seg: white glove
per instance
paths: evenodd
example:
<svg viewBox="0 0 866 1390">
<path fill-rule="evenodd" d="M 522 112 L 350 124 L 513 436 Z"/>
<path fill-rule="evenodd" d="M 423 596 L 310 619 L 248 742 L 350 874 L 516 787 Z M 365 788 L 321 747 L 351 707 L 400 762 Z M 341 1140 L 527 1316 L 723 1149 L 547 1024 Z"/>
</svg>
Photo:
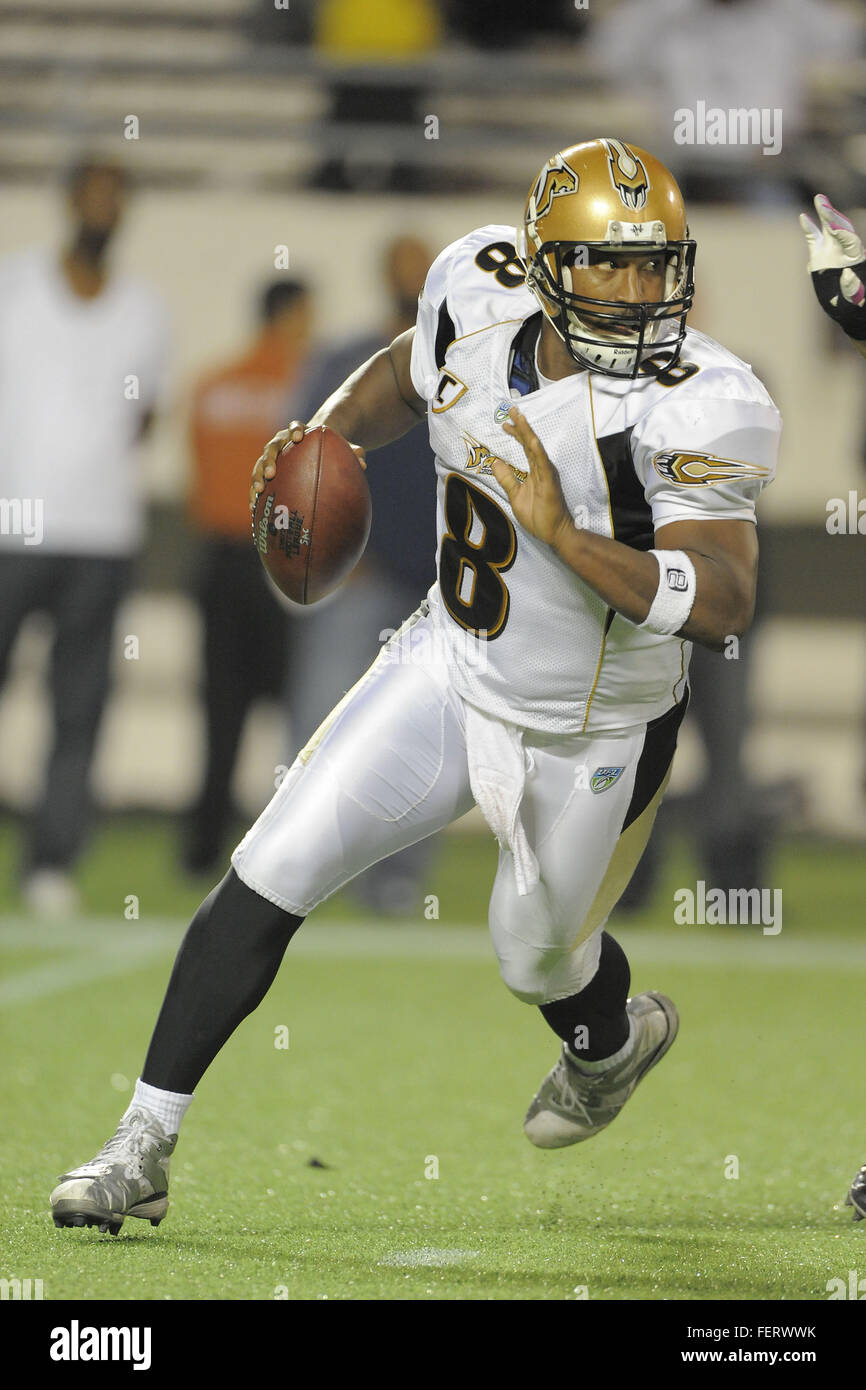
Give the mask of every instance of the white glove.
<svg viewBox="0 0 866 1390">
<path fill-rule="evenodd" d="M 866 252 L 850 220 L 836 210 L 825 196 L 818 194 L 813 201 L 820 220 L 820 227 L 804 215 L 800 215 L 800 224 L 805 234 L 809 251 L 808 267 L 816 294 L 825 312 L 838 323 L 851 338 L 858 342 L 866 340 Z"/>
</svg>

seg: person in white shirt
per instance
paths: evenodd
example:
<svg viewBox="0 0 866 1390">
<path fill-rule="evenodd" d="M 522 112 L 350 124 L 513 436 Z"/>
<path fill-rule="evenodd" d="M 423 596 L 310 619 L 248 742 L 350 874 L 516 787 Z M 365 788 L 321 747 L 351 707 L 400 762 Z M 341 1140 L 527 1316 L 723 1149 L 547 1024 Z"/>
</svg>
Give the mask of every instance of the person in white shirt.
<svg viewBox="0 0 866 1390">
<path fill-rule="evenodd" d="M 777 202 L 795 197 L 797 162 L 793 155 L 808 132 L 812 74 L 817 64 L 854 64 L 862 48 L 863 22 L 855 8 L 832 0 L 653 0 L 623 0 L 620 4 L 600 7 L 590 38 L 591 67 L 605 80 L 627 86 L 632 96 L 647 102 L 646 113 L 655 126 L 659 154 L 674 166 L 687 198 L 703 201 Z"/>
<path fill-rule="evenodd" d="M 134 447 L 148 427 L 165 371 L 167 326 L 162 304 L 151 287 L 108 270 L 107 254 L 124 212 L 128 180 L 119 166 L 83 159 L 70 171 L 67 188 L 72 227 L 63 249 L 30 248 L 0 261 L 0 688 L 5 680 L 12 648 L 25 619 L 37 611 L 47 612 L 54 626 L 50 678 L 55 732 L 43 788 L 27 839 L 23 870 L 25 900 L 37 911 L 56 912 L 72 909 L 77 899 L 71 874 L 90 825 L 88 776 L 108 689 L 112 627 L 143 533 L 143 502 Z"/>
</svg>

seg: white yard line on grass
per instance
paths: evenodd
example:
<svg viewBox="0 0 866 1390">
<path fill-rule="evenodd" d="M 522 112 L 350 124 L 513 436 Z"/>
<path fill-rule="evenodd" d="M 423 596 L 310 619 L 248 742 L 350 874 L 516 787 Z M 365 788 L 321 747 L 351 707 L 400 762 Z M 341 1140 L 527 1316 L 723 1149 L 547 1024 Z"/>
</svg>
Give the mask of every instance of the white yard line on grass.
<svg viewBox="0 0 866 1390">
<path fill-rule="evenodd" d="M 150 949 L 174 949 L 178 943 L 187 924 L 179 919 L 156 919 L 132 922 L 119 918 L 102 917 L 72 918 L 65 923 L 41 922 L 25 918 L 0 916 L 0 951 L 44 951 L 48 953 L 92 948 L 96 951 L 138 949 L 144 944 Z"/>
<path fill-rule="evenodd" d="M 39 950 L 66 958 L 9 974 L 0 985 L 0 1007 L 29 1002 L 141 968 L 175 952 L 187 923 L 168 919 L 130 923 L 111 918 L 85 918 L 60 927 L 15 919 L 0 919 L 0 958 L 4 951 Z M 614 929 L 631 961 L 638 966 L 713 966 L 755 969 L 866 970 L 866 940 L 829 939 L 817 930 L 812 938 L 764 937 L 758 926 L 715 930 L 697 927 L 658 931 L 633 928 Z M 309 923 L 293 940 L 287 958 L 461 960 L 484 962 L 496 968 L 486 929 L 467 925 L 434 926 L 395 922 L 386 926 L 346 922 Z"/>
<path fill-rule="evenodd" d="M 123 949 L 115 946 L 108 950 L 103 946 L 97 955 L 83 954 L 80 950 L 59 960 L 9 975 L 0 982 L 0 1008 L 27 1003 L 120 975 L 125 975 L 164 956 L 167 947 L 164 943 L 150 942 L 130 943 Z"/>
<path fill-rule="evenodd" d="M 390 1266 L 416 1268 L 421 1267 L 445 1267 L 454 1265 L 479 1256 L 481 1251 L 475 1250 L 452 1249 L 431 1247 L 395 1252 L 378 1261 L 378 1266 Z"/>
</svg>

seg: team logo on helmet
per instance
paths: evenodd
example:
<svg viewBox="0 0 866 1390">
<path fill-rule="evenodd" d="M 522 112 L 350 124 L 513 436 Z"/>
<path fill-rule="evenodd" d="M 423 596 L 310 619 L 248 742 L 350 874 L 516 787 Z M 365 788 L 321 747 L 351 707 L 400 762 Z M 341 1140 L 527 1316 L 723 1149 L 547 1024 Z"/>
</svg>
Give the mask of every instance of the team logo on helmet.
<svg viewBox="0 0 866 1390">
<path fill-rule="evenodd" d="M 608 151 L 610 176 L 613 185 L 625 207 L 633 212 L 645 208 L 650 184 L 645 167 L 635 152 L 628 146 L 618 140 L 608 139 L 604 141 Z"/>
<path fill-rule="evenodd" d="M 539 174 L 529 198 L 529 220 L 534 221 L 544 216 L 549 212 L 556 197 L 577 192 L 579 185 L 579 177 L 566 162 L 561 154 L 557 154 L 546 163 Z"/>
<path fill-rule="evenodd" d="M 681 486 L 711 486 L 746 478 L 763 479 L 769 471 L 761 465 L 739 461 L 723 459 L 701 452 L 663 451 L 653 455 L 653 464 L 657 472 L 667 480 Z"/>
</svg>

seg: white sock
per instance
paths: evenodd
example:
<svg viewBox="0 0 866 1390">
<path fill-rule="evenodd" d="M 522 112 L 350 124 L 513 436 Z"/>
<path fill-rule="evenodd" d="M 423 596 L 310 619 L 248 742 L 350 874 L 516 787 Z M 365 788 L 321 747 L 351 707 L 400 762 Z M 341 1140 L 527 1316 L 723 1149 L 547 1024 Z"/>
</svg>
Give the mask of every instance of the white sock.
<svg viewBox="0 0 866 1390">
<path fill-rule="evenodd" d="M 168 1136 L 178 1133 L 181 1122 L 194 1096 L 151 1087 L 139 1078 L 136 1083 L 133 1097 L 127 1109 L 126 1114 L 135 1109 L 144 1109 L 157 1118 Z"/>
<path fill-rule="evenodd" d="M 632 1016 L 628 1014 L 629 1032 L 627 1040 L 619 1050 L 610 1056 L 594 1061 L 584 1061 L 571 1053 L 571 1060 L 575 1062 L 580 1072 L 593 1073 L 599 1073 L 626 1060 L 633 1049 L 635 1037 L 635 1023 Z"/>
</svg>

